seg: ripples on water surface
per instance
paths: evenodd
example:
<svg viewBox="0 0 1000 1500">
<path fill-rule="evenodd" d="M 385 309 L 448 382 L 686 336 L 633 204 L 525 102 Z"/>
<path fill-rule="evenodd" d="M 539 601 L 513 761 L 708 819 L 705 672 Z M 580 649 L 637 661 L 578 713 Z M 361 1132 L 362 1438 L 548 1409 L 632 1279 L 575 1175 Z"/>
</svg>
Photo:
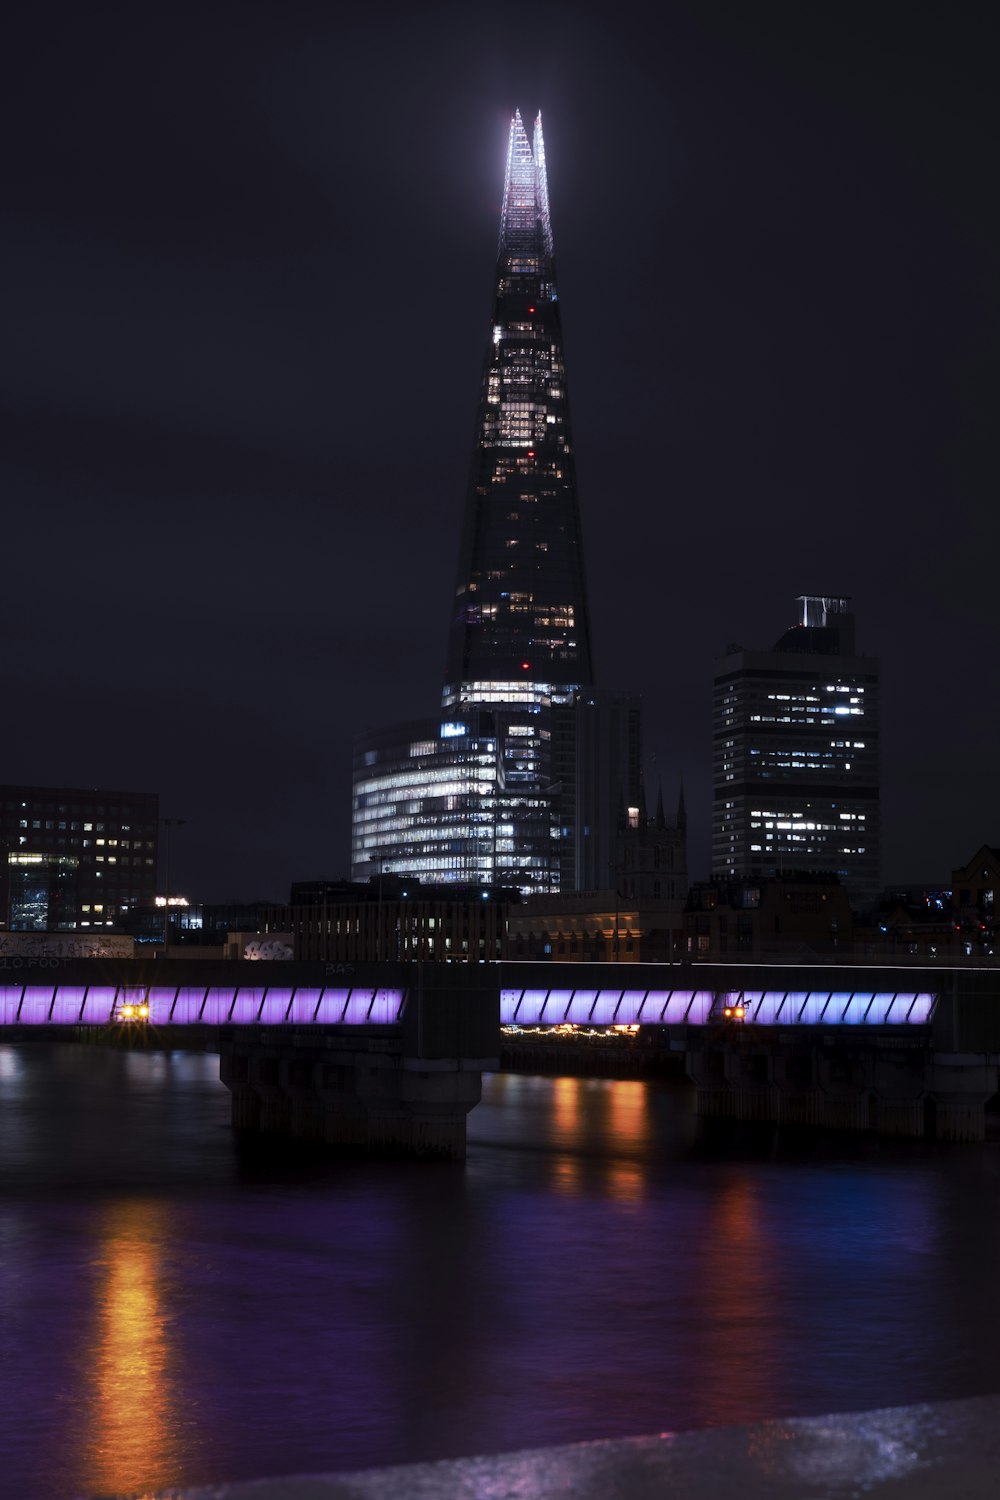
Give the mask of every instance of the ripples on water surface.
<svg viewBox="0 0 1000 1500">
<path fill-rule="evenodd" d="M 1000 1144 L 949 1149 L 848 1137 L 812 1139 L 695 1121 L 687 1093 L 636 1082 L 496 1076 L 485 1080 L 483 1104 L 471 1115 L 465 1165 L 411 1166 L 313 1158 L 290 1163 L 272 1150 L 247 1152 L 232 1134 L 214 1055 L 135 1053 L 36 1043 L 0 1052 L 0 1492 L 39 1500 L 443 1457 L 592 1438 L 964 1395 L 996 1389 Z"/>
</svg>

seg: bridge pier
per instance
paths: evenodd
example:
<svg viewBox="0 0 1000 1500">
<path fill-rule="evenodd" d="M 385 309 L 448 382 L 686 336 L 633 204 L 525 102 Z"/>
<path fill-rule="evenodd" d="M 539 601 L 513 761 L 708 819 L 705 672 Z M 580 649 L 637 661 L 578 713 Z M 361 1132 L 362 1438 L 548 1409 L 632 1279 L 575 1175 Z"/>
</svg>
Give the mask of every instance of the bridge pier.
<svg viewBox="0 0 1000 1500">
<path fill-rule="evenodd" d="M 220 1038 L 220 1077 L 232 1093 L 232 1121 L 234 1128 L 345 1147 L 425 1158 L 461 1159 L 465 1156 L 466 1115 L 480 1101 L 482 1061 L 407 1058 L 381 1036 L 365 1038 L 290 1028 L 232 1028 Z"/>
<path fill-rule="evenodd" d="M 499 1037 L 495 985 L 483 966 L 429 966 L 415 970 L 400 1025 L 280 1026 L 226 1026 L 220 1030 L 220 1077 L 231 1093 L 233 1127 L 344 1148 L 425 1159 L 463 1159 L 466 1153 L 466 1115 L 480 1100 L 482 1071 L 498 1066 Z"/>
<path fill-rule="evenodd" d="M 733 1026 L 724 1030 L 689 1031 L 683 1044 L 687 1074 L 697 1089 L 697 1110 L 702 1116 L 876 1133 L 889 1136 L 973 1142 L 985 1138 L 985 1107 L 998 1088 L 998 1057 L 937 1053 L 926 1041 L 914 1043 L 900 1037 L 867 1039 L 825 1032 L 809 1037 Z"/>
</svg>

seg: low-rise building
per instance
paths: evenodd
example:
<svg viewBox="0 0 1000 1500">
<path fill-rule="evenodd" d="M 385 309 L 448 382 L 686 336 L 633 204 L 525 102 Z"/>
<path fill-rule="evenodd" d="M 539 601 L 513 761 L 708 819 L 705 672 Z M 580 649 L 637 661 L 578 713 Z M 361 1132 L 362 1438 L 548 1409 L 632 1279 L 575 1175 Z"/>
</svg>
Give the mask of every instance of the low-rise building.
<svg viewBox="0 0 1000 1500">
<path fill-rule="evenodd" d="M 676 961 L 683 956 L 684 902 L 680 899 L 661 898 L 631 899 L 616 889 L 532 897 L 511 911 L 508 922 L 509 956 L 514 959 L 623 963 Z"/>
<path fill-rule="evenodd" d="M 983 844 L 969 862 L 952 871 L 952 897 L 962 951 L 968 957 L 994 958 L 997 953 L 997 911 L 1000 904 L 1000 848 Z"/>
<path fill-rule="evenodd" d="M 507 930 L 509 910 L 521 898 L 516 890 L 483 886 L 463 886 L 451 883 L 426 885 L 415 879 L 387 874 L 362 882 L 336 881 L 297 882 L 292 885 L 288 907 L 274 913 L 274 924 L 291 934 L 295 958 L 341 962 L 400 960 L 459 962 L 495 961 L 508 957 Z"/>
<path fill-rule="evenodd" d="M 684 956 L 691 961 L 808 959 L 851 955 L 854 930 L 849 896 L 836 875 L 807 871 L 792 871 L 779 876 L 755 879 L 714 880 L 692 884 L 684 914 Z"/>
</svg>

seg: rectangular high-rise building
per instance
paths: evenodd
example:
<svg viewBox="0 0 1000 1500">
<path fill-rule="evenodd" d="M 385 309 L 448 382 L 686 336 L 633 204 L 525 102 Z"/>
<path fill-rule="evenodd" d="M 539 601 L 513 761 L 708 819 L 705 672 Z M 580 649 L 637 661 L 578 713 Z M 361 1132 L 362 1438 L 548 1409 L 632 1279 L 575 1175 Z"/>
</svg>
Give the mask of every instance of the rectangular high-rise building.
<svg viewBox="0 0 1000 1500">
<path fill-rule="evenodd" d="M 541 118 L 529 138 L 518 111 L 511 122 L 496 274 L 449 635 L 441 714 L 437 720 L 362 735 L 355 744 L 352 821 L 352 874 L 361 880 L 380 870 L 416 874 L 426 881 L 480 882 L 534 892 L 558 891 L 583 881 L 607 884 L 618 806 L 635 795 L 640 750 L 638 700 L 594 695 L 588 608 Z"/>
<path fill-rule="evenodd" d="M 847 598 L 809 595 L 800 598 L 800 620 L 767 652 L 733 647 L 716 666 L 714 687 L 712 873 L 715 878 L 774 876 L 797 870 L 836 873 L 857 908 L 874 903 L 880 889 L 878 660 L 856 654 L 853 617 Z"/>
<path fill-rule="evenodd" d="M 87 788 L 0 785 L 0 842 L 5 854 L 0 869 L 0 923 L 61 929 L 114 926 L 132 908 L 152 904 L 156 889 L 159 817 L 159 799 L 156 793 Z"/>
</svg>

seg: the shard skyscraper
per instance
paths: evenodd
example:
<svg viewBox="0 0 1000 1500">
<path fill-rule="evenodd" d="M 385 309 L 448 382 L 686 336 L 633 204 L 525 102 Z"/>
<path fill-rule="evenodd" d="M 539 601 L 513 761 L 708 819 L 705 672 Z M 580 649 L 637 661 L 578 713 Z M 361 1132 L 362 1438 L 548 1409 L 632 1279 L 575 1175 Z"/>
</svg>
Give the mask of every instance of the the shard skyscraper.
<svg viewBox="0 0 1000 1500">
<path fill-rule="evenodd" d="M 518 111 L 511 122 L 495 284 L 451 621 L 441 713 L 435 718 L 363 735 L 355 745 L 351 869 L 356 880 L 387 871 L 435 881 L 515 886 L 527 893 L 609 885 L 616 818 L 639 799 L 640 755 L 638 700 L 593 688 L 590 634 L 541 117 L 529 139 Z"/>
<path fill-rule="evenodd" d="M 485 361 L 446 672 L 445 704 L 521 702 L 551 695 L 559 699 L 592 681 L 588 612 L 541 121 L 536 119 L 532 146 L 518 112 L 511 123 L 492 320 Z"/>
</svg>

